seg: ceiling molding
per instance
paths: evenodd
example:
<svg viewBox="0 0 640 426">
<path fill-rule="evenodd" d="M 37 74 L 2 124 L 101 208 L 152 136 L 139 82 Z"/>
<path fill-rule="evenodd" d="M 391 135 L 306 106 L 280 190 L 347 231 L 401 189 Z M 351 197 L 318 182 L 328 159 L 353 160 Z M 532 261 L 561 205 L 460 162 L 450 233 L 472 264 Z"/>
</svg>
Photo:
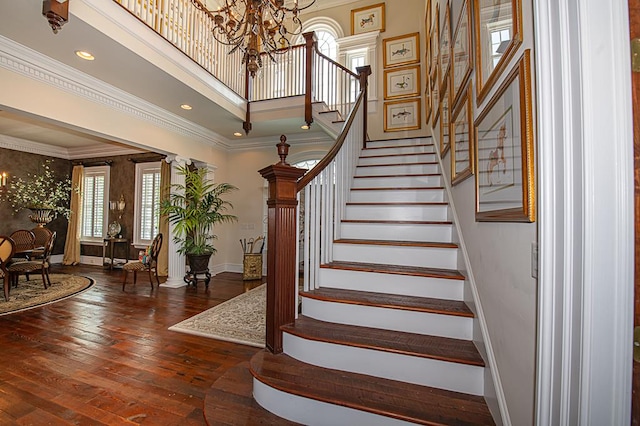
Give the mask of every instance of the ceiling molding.
<svg viewBox="0 0 640 426">
<path fill-rule="evenodd" d="M 208 144 L 215 147 L 224 147 L 229 144 L 227 140 L 218 134 L 169 112 L 113 86 L 92 77 L 62 63 L 45 56 L 6 37 L 0 35 L 0 66 L 14 72 L 50 85 L 74 95 L 82 97 L 117 110 L 173 132 Z"/>
<path fill-rule="evenodd" d="M 287 137 L 287 143 L 300 146 L 311 145 L 315 145 L 323 143 L 331 143 L 336 142 L 330 138 L 330 136 L 323 132 L 313 132 L 309 133 L 305 133 L 293 134 Z M 268 136 L 270 137 L 255 138 L 247 140 L 247 142 L 239 145 L 229 147 L 229 151 L 237 152 L 240 151 L 256 149 L 273 148 L 274 152 L 274 156 L 277 156 L 276 146 L 279 141 L 279 136 Z"/>
</svg>

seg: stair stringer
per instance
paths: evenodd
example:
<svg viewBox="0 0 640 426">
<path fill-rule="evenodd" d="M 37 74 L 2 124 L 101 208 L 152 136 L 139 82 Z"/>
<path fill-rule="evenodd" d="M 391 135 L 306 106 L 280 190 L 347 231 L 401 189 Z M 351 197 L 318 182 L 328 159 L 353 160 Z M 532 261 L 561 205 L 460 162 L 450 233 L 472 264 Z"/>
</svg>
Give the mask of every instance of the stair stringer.
<svg viewBox="0 0 640 426">
<path fill-rule="evenodd" d="M 484 395 L 488 407 L 497 425 L 511 426 L 511 422 L 494 352 L 488 332 L 488 328 L 480 300 L 477 286 L 464 240 L 451 190 L 450 180 L 446 178 L 445 170 L 441 156 L 436 142 L 437 160 L 443 177 L 442 181 L 445 193 L 445 199 L 448 203 L 449 218 L 453 224 L 452 241 L 458 243 L 459 254 L 463 255 L 458 257 L 458 268 L 466 277 L 465 283 L 464 300 L 475 315 L 473 330 L 473 341 L 486 362 L 485 366 Z"/>
</svg>

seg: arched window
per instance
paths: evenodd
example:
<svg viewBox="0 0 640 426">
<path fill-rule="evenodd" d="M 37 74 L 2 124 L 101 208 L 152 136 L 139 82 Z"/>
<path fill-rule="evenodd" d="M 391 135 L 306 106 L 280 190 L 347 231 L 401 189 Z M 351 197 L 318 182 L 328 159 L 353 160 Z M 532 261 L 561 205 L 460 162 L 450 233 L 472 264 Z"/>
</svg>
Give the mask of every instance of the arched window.
<svg viewBox="0 0 640 426">
<path fill-rule="evenodd" d="M 314 31 L 317 39 L 319 50 L 325 55 L 334 60 L 337 60 L 338 53 L 336 40 L 344 36 L 342 29 L 336 21 L 327 17 L 317 17 L 308 20 L 303 23 L 303 32 L 309 32 Z M 304 43 L 304 39 L 301 35 L 297 37 L 296 44 L 300 44 Z"/>
</svg>

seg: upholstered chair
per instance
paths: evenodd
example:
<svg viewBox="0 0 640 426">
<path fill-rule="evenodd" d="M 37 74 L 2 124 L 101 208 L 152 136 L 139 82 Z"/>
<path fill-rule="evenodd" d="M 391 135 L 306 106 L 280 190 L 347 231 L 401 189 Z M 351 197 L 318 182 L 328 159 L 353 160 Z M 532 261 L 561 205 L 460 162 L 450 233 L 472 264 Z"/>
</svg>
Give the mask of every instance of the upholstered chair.
<svg viewBox="0 0 640 426">
<path fill-rule="evenodd" d="M 148 272 L 151 288 L 153 289 L 152 271 L 155 275 L 157 284 L 159 285 L 159 281 L 157 267 L 157 261 L 160 249 L 162 245 L 163 239 L 162 233 L 159 233 L 154 239 L 150 247 L 149 254 L 149 258 L 147 262 L 137 261 L 127 263 L 123 266 L 124 274 L 122 289 L 125 290 L 128 272 L 133 272 L 133 282 L 135 286 L 137 276 L 137 272 Z"/>
</svg>

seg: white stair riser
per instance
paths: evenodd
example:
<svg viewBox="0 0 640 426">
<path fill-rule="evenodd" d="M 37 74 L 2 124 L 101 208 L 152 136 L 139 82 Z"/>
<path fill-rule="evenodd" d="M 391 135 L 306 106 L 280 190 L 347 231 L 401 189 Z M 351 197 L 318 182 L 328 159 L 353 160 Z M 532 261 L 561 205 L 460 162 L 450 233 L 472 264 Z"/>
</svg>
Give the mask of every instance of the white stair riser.
<svg viewBox="0 0 640 426">
<path fill-rule="evenodd" d="M 390 165 L 381 165 L 361 167 L 357 167 L 355 175 L 358 176 L 387 175 L 419 174 L 424 174 L 439 173 L 439 169 L 437 164 L 394 164 Z"/>
<path fill-rule="evenodd" d="M 368 219 L 385 220 L 424 221 L 439 221 L 448 220 L 447 205 L 430 205 L 424 206 L 394 205 L 390 206 L 370 205 L 358 206 L 360 205 L 347 205 L 345 213 L 345 219 L 362 220 Z"/>
<path fill-rule="evenodd" d="M 410 188 L 415 187 L 441 187 L 442 183 L 441 179 L 439 175 L 428 175 L 424 176 L 404 176 L 382 177 L 357 177 L 353 179 L 353 188 L 393 188 L 406 187 Z"/>
<path fill-rule="evenodd" d="M 436 161 L 436 154 L 420 154 L 418 155 L 387 156 L 375 157 L 360 157 L 358 161 L 358 165 L 389 164 L 423 163 L 431 163 Z"/>
<path fill-rule="evenodd" d="M 419 144 L 417 145 L 429 144 L 433 145 L 433 140 L 429 137 L 427 138 L 415 138 L 405 139 L 398 141 L 390 140 L 368 141 L 366 143 L 366 147 L 369 148 L 392 147 L 396 145 L 408 145 Z"/>
<path fill-rule="evenodd" d="M 427 267 L 449 269 L 455 269 L 457 266 L 457 249 L 445 248 L 419 247 L 393 246 L 375 245 L 333 243 L 333 260 L 338 261 L 369 263 L 383 263 L 396 265 L 422 267 Z"/>
<path fill-rule="evenodd" d="M 361 239 L 392 240 L 415 241 L 451 242 L 452 234 L 452 225 L 427 225 L 393 224 L 342 223 L 341 228 L 341 238 L 354 239 Z"/>
<path fill-rule="evenodd" d="M 377 148 L 373 149 L 363 149 L 361 153 L 361 157 L 364 157 L 380 155 L 401 154 L 422 153 L 435 153 L 435 149 L 433 145 L 429 144 L 430 145 L 414 145 L 406 146 Z"/>
<path fill-rule="evenodd" d="M 286 354 L 301 361 L 321 367 L 353 372 L 384 378 L 476 395 L 483 395 L 484 370 L 480 367 L 401 354 L 303 339 L 285 332 L 283 336 L 283 349 Z"/>
<path fill-rule="evenodd" d="M 444 202 L 444 190 L 440 189 L 418 190 L 393 190 L 389 189 L 385 190 L 381 189 L 368 189 L 366 190 L 352 190 L 350 193 L 350 197 L 349 201 L 354 202 L 378 202 L 382 200 L 386 202 Z"/>
<path fill-rule="evenodd" d="M 253 378 L 253 397 L 260 406 L 282 418 L 301 424 L 315 426 L 355 425 L 386 426 L 415 425 L 414 423 L 410 423 L 396 419 L 325 402 L 290 394 L 271 387 Z"/>
<path fill-rule="evenodd" d="M 403 310 L 324 301 L 311 298 L 303 297 L 302 309 L 304 315 L 318 320 L 336 323 L 358 326 L 444 337 L 459 339 L 472 339 L 473 319 L 466 317 Z"/>
<path fill-rule="evenodd" d="M 421 297 L 429 297 L 460 301 L 464 300 L 464 281 L 451 279 L 380 273 L 324 268 L 320 268 L 319 275 L 320 287 L 336 288 L 341 289 L 403 295 Z"/>
</svg>

